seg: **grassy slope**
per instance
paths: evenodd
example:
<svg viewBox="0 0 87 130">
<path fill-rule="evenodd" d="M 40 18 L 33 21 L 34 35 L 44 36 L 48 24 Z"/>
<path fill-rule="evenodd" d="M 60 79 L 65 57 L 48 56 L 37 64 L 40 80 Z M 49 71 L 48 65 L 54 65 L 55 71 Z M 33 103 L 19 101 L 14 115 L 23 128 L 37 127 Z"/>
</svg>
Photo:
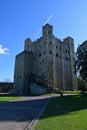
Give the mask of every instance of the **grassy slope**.
<svg viewBox="0 0 87 130">
<path fill-rule="evenodd" d="M 77 95 L 61 97 L 56 97 L 52 99 L 42 116 L 38 124 L 36 125 L 35 130 L 52 130 L 50 129 L 55 130 L 86 130 L 87 128 L 87 96 L 86 94 L 82 95 L 84 94 L 81 94 Z"/>
</svg>

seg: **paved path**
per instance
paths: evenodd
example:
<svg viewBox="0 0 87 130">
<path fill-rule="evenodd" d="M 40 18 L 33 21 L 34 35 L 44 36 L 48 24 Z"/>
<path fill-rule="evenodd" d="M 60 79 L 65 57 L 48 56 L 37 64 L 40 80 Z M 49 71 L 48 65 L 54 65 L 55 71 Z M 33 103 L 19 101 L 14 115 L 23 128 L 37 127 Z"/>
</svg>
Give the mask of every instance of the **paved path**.
<svg viewBox="0 0 87 130">
<path fill-rule="evenodd" d="M 35 117 L 37 115 L 39 114 L 37 113 L 40 113 L 49 100 L 51 98 L 47 97 L 26 97 L 19 99 L 15 101 L 5 102 L 3 103 L 2 101 L 0 104 L 0 130 L 27 130 L 26 128 L 28 127 L 31 122 Z"/>
</svg>

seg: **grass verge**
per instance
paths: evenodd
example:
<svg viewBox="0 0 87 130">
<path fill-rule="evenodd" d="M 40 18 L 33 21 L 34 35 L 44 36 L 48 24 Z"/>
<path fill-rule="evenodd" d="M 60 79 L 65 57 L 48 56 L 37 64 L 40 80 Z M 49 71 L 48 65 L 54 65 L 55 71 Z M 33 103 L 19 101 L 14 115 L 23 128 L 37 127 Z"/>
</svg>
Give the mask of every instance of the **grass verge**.
<svg viewBox="0 0 87 130">
<path fill-rule="evenodd" d="M 3 94 L 3 96 L 1 93 L 0 98 L 0 102 L 7 102 L 12 100 L 16 100 L 17 99 L 21 97 L 19 96 L 15 96 L 7 94 Z"/>
<path fill-rule="evenodd" d="M 79 94 L 83 92 L 79 90 L 75 90 L 73 91 L 63 91 L 63 93 L 68 94 Z"/>
<path fill-rule="evenodd" d="M 79 95 L 66 96 L 60 97 L 56 97 L 52 98 L 51 102 L 48 105 L 46 109 L 42 115 L 39 122 L 36 125 L 34 129 L 35 130 L 52 130 L 50 129 L 55 130 L 86 130 L 87 128 L 87 94 L 77 94 Z"/>
<path fill-rule="evenodd" d="M 53 93 L 50 93 L 41 95 L 42 96 L 57 96 L 59 94 Z"/>
<path fill-rule="evenodd" d="M 6 102 L 11 100 L 15 100 L 19 98 L 20 97 L 13 97 L 9 96 L 11 97 L 7 96 L 9 97 L 0 97 L 0 102 Z"/>
</svg>

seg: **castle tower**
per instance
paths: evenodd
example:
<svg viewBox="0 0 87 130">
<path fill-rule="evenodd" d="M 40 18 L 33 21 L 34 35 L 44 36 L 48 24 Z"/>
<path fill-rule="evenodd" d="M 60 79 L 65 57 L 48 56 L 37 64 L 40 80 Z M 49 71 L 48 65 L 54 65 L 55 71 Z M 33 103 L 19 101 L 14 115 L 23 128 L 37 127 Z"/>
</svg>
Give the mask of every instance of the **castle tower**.
<svg viewBox="0 0 87 130">
<path fill-rule="evenodd" d="M 45 70 L 44 73 L 44 77 L 47 81 L 48 82 L 48 86 L 52 88 L 52 90 L 54 85 L 53 72 L 53 27 L 51 25 L 47 24 L 44 26 L 43 25 L 42 33 L 43 39 L 42 37 L 43 41 L 43 45 L 41 46 L 43 46 L 42 51 L 44 50 L 45 54 L 43 56 L 42 54 L 43 61 L 44 59 L 43 68 L 42 67 L 43 70 L 41 71 Z"/>
<path fill-rule="evenodd" d="M 63 41 L 62 41 L 54 36 L 53 33 L 53 28 L 51 25 L 47 24 L 42 28 L 42 36 L 38 39 L 36 41 L 32 42 L 30 38 L 28 38 L 25 40 L 24 51 L 17 55 L 16 58 L 15 62 L 14 79 L 14 89 L 15 93 L 22 94 L 30 94 L 31 92 L 40 94 L 46 92 L 50 91 L 51 92 L 54 90 L 60 91 L 61 90 L 76 90 L 77 88 L 77 80 L 74 69 L 75 71 L 74 48 L 74 40 L 70 37 L 65 38 Z M 33 85 L 34 83 L 34 87 Z"/>
<path fill-rule="evenodd" d="M 24 49 L 25 50 L 29 52 L 29 48 L 32 43 L 31 39 L 29 38 L 28 38 L 25 40 Z"/>
<path fill-rule="evenodd" d="M 75 72 L 75 64 L 74 49 L 74 40 L 70 37 L 66 37 L 68 38 L 64 39 L 64 46 L 65 50 L 64 53 L 65 57 L 64 64 L 64 74 L 65 86 L 66 86 L 68 87 L 64 89 L 76 90 L 77 88 L 77 81 L 75 80 L 77 80 Z M 67 66 L 67 70 L 66 68 Z M 68 73 L 68 77 L 67 75 Z"/>
<path fill-rule="evenodd" d="M 45 36 L 46 37 L 54 35 L 53 34 L 53 27 L 51 25 L 47 24 L 44 26 L 43 27 L 42 32 L 43 38 Z"/>
</svg>

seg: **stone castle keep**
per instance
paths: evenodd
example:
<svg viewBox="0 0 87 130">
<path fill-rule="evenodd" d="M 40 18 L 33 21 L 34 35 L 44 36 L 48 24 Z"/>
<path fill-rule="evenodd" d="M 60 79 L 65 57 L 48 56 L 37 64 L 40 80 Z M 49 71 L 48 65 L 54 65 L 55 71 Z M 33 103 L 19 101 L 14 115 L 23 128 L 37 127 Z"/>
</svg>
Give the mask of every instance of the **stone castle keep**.
<svg viewBox="0 0 87 130">
<path fill-rule="evenodd" d="M 75 70 L 74 51 L 74 40 L 70 37 L 65 38 L 63 41 L 62 41 L 54 36 L 53 32 L 53 28 L 51 25 L 47 24 L 44 27 L 43 25 L 42 33 L 42 37 L 41 37 L 36 41 L 32 42 L 30 38 L 29 38 L 25 40 L 24 51 L 20 53 L 16 56 L 15 64 L 14 77 L 14 93 L 21 95 L 24 94 L 24 95 L 33 93 L 31 94 L 40 94 L 50 92 L 65 90 L 77 90 L 77 79 L 75 74 Z"/>
</svg>

